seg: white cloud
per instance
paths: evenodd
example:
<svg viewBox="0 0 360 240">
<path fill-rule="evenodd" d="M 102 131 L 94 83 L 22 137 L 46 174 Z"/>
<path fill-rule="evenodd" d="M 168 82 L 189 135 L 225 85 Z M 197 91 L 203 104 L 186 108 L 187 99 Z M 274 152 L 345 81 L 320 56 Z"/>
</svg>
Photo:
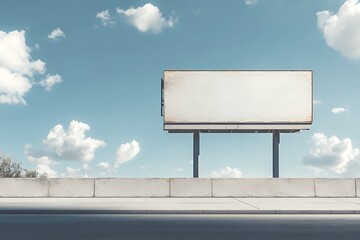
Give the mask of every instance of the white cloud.
<svg viewBox="0 0 360 240">
<path fill-rule="evenodd" d="M 324 37 L 328 46 L 338 51 L 345 56 L 351 59 L 360 59 L 360 3 L 356 0 L 347 0 L 340 8 L 336 14 L 326 11 L 317 12 L 317 22 L 319 27 L 322 31 Z"/>
<path fill-rule="evenodd" d="M 141 7 L 135 8 L 132 7 L 126 10 L 119 8 L 116 9 L 117 13 L 123 16 L 134 26 L 141 32 L 148 32 L 157 33 L 161 32 L 164 28 L 169 27 L 173 27 L 176 22 L 179 22 L 175 16 L 171 16 L 167 19 L 164 18 L 158 7 L 155 6 L 150 3 L 148 3 Z"/>
<path fill-rule="evenodd" d="M 176 168 L 175 171 L 180 172 L 184 171 L 186 169 L 182 168 Z"/>
<path fill-rule="evenodd" d="M 313 104 L 318 105 L 322 103 L 322 101 L 318 99 L 319 100 L 314 99 L 316 100 L 313 100 Z"/>
<path fill-rule="evenodd" d="M 54 169 L 52 168 L 56 163 L 57 162 L 51 159 L 47 156 L 36 156 L 37 154 L 32 150 L 32 146 L 29 144 L 28 143 L 25 147 L 24 153 L 28 161 L 37 165 L 37 167 L 36 169 L 38 173 L 43 174 L 47 174 L 47 177 L 51 178 L 55 178 L 59 176 L 58 175 Z"/>
<path fill-rule="evenodd" d="M 90 167 L 88 163 L 84 163 L 83 166 L 83 170 L 87 171 L 90 170 Z"/>
<path fill-rule="evenodd" d="M 0 66 L 0 103 L 4 104 L 26 104 L 26 102 L 24 98 L 25 94 L 32 88 L 32 85 L 29 79 L 18 73 L 13 73 L 9 71 L 9 70 L 5 68 Z"/>
<path fill-rule="evenodd" d="M 66 131 L 62 125 L 57 125 L 51 129 L 46 139 L 42 140 L 45 147 L 39 150 L 34 150 L 30 144 L 25 145 L 24 154 L 29 162 L 37 164 L 37 171 L 40 173 L 47 173 L 49 178 L 50 177 L 66 176 L 63 174 L 57 174 L 53 168 L 58 162 L 56 160 L 66 159 L 64 160 L 80 160 L 84 161 L 82 169 L 76 169 L 71 167 L 67 167 L 67 176 L 72 177 L 87 177 L 86 172 L 91 169 L 88 162 L 93 160 L 96 149 L 100 147 L 105 146 L 105 142 L 85 136 L 85 132 L 91 128 L 87 124 L 73 120 Z"/>
<path fill-rule="evenodd" d="M 220 169 L 211 173 L 210 177 L 215 178 L 240 178 L 242 176 L 242 172 L 237 168 L 226 167 L 221 169 Z"/>
<path fill-rule="evenodd" d="M 45 174 L 50 178 L 56 178 L 58 175 L 54 169 L 51 167 L 56 163 L 47 156 L 43 156 L 39 158 L 35 158 L 31 156 L 28 156 L 28 161 L 31 162 L 36 163 L 37 165 L 37 172 L 41 174 Z"/>
<path fill-rule="evenodd" d="M 90 130 L 90 126 L 84 123 L 73 120 L 69 125 L 68 129 L 66 130 L 59 124 L 52 128 L 48 134 L 47 138 L 43 140 L 43 143 L 49 150 L 54 152 L 56 156 L 61 159 L 76 160 L 81 160 L 87 162 L 91 161 L 94 157 L 95 152 L 97 148 L 102 147 L 106 145 L 104 141 L 91 138 L 84 135 L 86 131 Z"/>
<path fill-rule="evenodd" d="M 65 38 L 65 34 L 59 27 L 55 29 L 48 35 L 48 38 L 54 40 L 61 38 Z"/>
<path fill-rule="evenodd" d="M 344 112 L 348 112 L 350 110 L 348 108 L 340 107 L 335 107 L 331 109 L 331 112 L 335 114 L 344 113 Z"/>
<path fill-rule="evenodd" d="M 33 62 L 30 55 L 31 49 L 26 45 L 25 38 L 25 31 L 14 31 L 7 33 L 0 30 L 0 67 L 5 68 L 9 71 L 16 74 L 20 74 L 26 76 L 31 77 L 35 74 L 43 74 L 45 71 L 45 63 L 39 59 L 34 61 Z"/>
<path fill-rule="evenodd" d="M 76 169 L 68 166 L 67 168 L 66 166 L 67 176 L 71 178 L 76 178 L 80 177 L 80 169 Z"/>
<path fill-rule="evenodd" d="M 6 33 L 7 32 L 0 31 L 0 104 L 27 104 L 24 98 L 27 92 L 29 92 L 32 87 L 36 82 L 34 77 L 45 74 L 46 69 L 45 67 L 45 63 L 39 59 L 37 60 L 32 60 L 30 47 L 26 46 L 25 31 L 14 31 Z"/>
<path fill-rule="evenodd" d="M 114 24 L 115 22 L 111 20 L 111 17 L 109 13 L 108 9 L 101 12 L 97 13 L 96 17 L 101 20 L 102 24 L 105 26 L 109 25 L 110 24 Z"/>
<path fill-rule="evenodd" d="M 25 31 L 14 31 L 7 33 L 0 30 L 0 103 L 11 104 L 26 104 L 24 97 L 27 92 L 32 88 L 32 83 L 30 78 L 35 74 L 42 74 L 45 70 L 45 63 L 40 60 L 32 61 L 30 54 L 31 50 L 26 44 L 25 39 Z"/>
<path fill-rule="evenodd" d="M 45 90 L 50 91 L 54 85 L 62 82 L 63 81 L 61 76 L 57 74 L 55 75 L 47 75 L 46 78 L 40 81 L 39 84 L 45 88 Z"/>
<path fill-rule="evenodd" d="M 258 0 L 245 0 L 245 4 L 250 6 L 253 5 L 257 4 L 258 2 Z"/>
<path fill-rule="evenodd" d="M 355 148 L 352 146 L 352 142 L 350 138 L 345 138 L 341 140 L 336 136 L 327 137 L 322 133 L 315 133 L 311 138 L 310 142 L 311 144 L 308 155 L 303 158 L 303 164 L 307 166 L 319 175 L 329 175 L 355 176 L 359 176 L 360 164 L 360 152 L 359 148 Z"/>
<path fill-rule="evenodd" d="M 140 146 L 138 142 L 135 140 L 132 141 L 124 144 L 121 144 L 116 153 L 116 160 L 114 166 L 116 169 L 120 165 L 131 160 L 138 154 L 140 150 Z"/>
<path fill-rule="evenodd" d="M 97 166 L 98 168 L 106 170 L 110 168 L 110 166 L 109 162 L 100 162 Z"/>
</svg>

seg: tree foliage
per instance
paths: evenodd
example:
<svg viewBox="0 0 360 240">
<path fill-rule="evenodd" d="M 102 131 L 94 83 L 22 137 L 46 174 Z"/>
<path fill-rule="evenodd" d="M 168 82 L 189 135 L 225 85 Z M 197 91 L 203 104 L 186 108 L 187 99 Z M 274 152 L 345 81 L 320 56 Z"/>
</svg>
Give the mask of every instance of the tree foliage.
<svg viewBox="0 0 360 240">
<path fill-rule="evenodd" d="M 10 157 L 2 153 L 0 153 L 0 178 L 45 178 L 48 176 L 45 174 L 41 174 L 35 170 L 28 170 L 22 167 L 20 163 L 16 162 Z"/>
</svg>

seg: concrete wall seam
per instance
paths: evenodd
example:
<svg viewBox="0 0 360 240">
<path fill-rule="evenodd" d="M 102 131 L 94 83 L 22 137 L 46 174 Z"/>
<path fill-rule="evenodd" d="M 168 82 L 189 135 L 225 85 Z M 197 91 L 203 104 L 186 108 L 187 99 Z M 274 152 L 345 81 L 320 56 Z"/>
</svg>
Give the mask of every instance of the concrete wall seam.
<svg viewBox="0 0 360 240">
<path fill-rule="evenodd" d="M 211 197 L 214 197 L 213 186 L 213 178 L 211 178 Z"/>
<path fill-rule="evenodd" d="M 169 182 L 169 197 L 173 196 L 172 195 L 171 188 L 172 180 L 170 177 Z"/>
<path fill-rule="evenodd" d="M 359 185 L 358 187 L 359 181 L 360 179 L 358 178 L 353 179 L 355 180 L 355 195 L 356 197 L 360 197 L 359 192 L 358 193 Z"/>
</svg>

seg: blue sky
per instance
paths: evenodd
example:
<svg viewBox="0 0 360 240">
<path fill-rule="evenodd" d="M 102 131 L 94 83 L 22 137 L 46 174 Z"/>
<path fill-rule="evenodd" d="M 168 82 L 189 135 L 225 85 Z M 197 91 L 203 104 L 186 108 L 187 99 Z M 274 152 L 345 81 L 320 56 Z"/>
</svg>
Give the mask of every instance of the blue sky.
<svg viewBox="0 0 360 240">
<path fill-rule="evenodd" d="M 72 1 L 47 1 L 3 0 L 0 9 L 0 149 L 26 166 L 56 177 L 192 177 L 192 134 L 170 134 L 163 131 L 160 113 L 160 80 L 164 69 L 312 69 L 314 73 L 314 122 L 310 131 L 281 135 L 281 160 L 280 177 L 313 177 L 318 176 L 347 177 L 360 175 L 359 98 L 360 78 L 360 3 L 356 0 L 292 1 L 288 0 L 204 1 Z M 201 134 L 200 176 L 251 177 L 271 177 L 271 134 Z"/>
</svg>

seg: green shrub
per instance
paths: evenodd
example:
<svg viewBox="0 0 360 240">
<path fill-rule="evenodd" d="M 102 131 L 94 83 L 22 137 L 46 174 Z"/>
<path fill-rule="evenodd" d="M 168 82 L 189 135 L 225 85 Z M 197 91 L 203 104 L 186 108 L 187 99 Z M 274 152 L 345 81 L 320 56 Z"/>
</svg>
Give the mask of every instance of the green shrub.
<svg viewBox="0 0 360 240">
<path fill-rule="evenodd" d="M 10 157 L 0 152 L 0 178 L 45 178 L 48 176 L 45 174 L 41 174 L 39 173 L 35 170 L 28 170 L 22 167 L 20 163 L 16 162 Z"/>
</svg>

